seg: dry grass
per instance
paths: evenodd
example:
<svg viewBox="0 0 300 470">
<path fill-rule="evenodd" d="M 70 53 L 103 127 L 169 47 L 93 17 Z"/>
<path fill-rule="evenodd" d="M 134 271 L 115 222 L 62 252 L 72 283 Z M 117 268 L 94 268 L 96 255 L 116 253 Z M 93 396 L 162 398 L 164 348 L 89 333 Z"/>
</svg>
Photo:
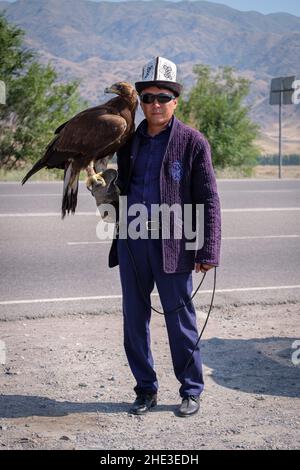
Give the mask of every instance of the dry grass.
<svg viewBox="0 0 300 470">
<path fill-rule="evenodd" d="M 47 170 L 48 169 L 43 169 L 31 177 L 29 181 L 63 181 L 64 170 L 55 169 Z M 8 170 L 0 169 L 0 181 L 4 182 L 8 181 L 13 182 L 20 182 L 29 170 L 32 165 L 27 165 L 21 169 L 16 169 Z M 80 180 L 85 180 L 86 176 L 85 172 L 81 172 L 80 176 Z"/>
<path fill-rule="evenodd" d="M 279 173 L 279 170 L 277 166 L 266 166 L 260 165 L 256 167 L 255 166 L 254 175 L 257 178 L 277 178 Z M 300 178 L 300 165 L 297 165 L 293 166 L 283 166 L 282 169 L 282 178 Z"/>
<path fill-rule="evenodd" d="M 216 170 L 217 178 L 239 178 L 241 179 L 246 177 L 249 178 L 268 179 L 266 178 L 274 179 L 278 178 L 278 166 L 268 165 L 258 165 L 253 168 L 251 172 L 247 170 L 244 170 L 241 168 L 238 169 L 228 168 L 224 170 Z M 282 166 L 282 178 L 300 178 L 300 165 L 295 166 Z"/>
<path fill-rule="evenodd" d="M 228 168 L 224 170 L 216 170 L 217 178 L 251 178 L 278 178 L 278 167 L 276 166 L 259 165 L 253 168 L 252 174 L 242 169 L 236 169 Z M 63 181 L 63 170 L 49 170 L 43 169 L 33 176 L 29 181 Z M 32 165 L 29 165 L 21 169 L 13 170 L 8 170 L 0 169 L 0 181 L 11 181 L 20 182 Z M 282 178 L 300 178 L 300 165 L 296 166 L 282 166 Z M 80 179 L 84 181 L 86 177 L 85 172 L 81 172 Z M 116 164 L 112 163 L 108 166 L 116 169 Z"/>
<path fill-rule="evenodd" d="M 0 169 L 0 181 L 8 181 L 21 182 L 26 173 L 28 172 L 32 165 L 29 165 L 21 169 L 14 169 L 10 170 Z M 61 171 L 61 175 L 59 174 L 59 170 L 50 170 L 42 169 L 35 175 L 33 175 L 30 181 L 52 181 L 59 180 L 63 178 L 63 171 Z"/>
</svg>

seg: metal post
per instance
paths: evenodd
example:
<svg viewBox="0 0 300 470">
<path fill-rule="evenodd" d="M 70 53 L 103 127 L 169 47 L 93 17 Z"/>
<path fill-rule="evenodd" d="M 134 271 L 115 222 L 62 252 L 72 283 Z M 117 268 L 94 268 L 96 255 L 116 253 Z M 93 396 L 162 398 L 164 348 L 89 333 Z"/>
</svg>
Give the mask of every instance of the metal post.
<svg viewBox="0 0 300 470">
<path fill-rule="evenodd" d="M 6 89 L 5 84 L 1 79 L 0 81 L 0 104 L 1 104 L 5 105 L 6 103 Z"/>
<path fill-rule="evenodd" d="M 281 179 L 282 175 L 282 91 L 280 92 L 279 109 L 279 179 Z"/>
<path fill-rule="evenodd" d="M 293 95 L 295 91 L 294 88 L 295 76 L 290 76 L 286 77 L 276 77 L 271 80 L 270 101 L 270 105 L 279 105 L 279 146 L 278 169 L 278 174 L 280 180 L 282 176 L 282 165 L 283 161 L 282 152 L 282 105 L 289 105 L 293 104 Z"/>
</svg>

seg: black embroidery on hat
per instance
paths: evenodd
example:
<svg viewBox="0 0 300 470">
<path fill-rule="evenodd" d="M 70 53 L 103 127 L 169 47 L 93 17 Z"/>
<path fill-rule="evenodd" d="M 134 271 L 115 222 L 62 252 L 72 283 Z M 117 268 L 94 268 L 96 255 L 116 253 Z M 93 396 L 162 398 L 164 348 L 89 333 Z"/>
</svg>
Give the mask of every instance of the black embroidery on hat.
<svg viewBox="0 0 300 470">
<path fill-rule="evenodd" d="M 146 80 L 151 74 L 153 70 L 153 64 L 149 64 L 151 65 L 146 65 L 143 70 L 143 79 Z"/>
<path fill-rule="evenodd" d="M 166 78 L 172 81 L 173 79 L 173 72 L 172 67 L 165 64 L 163 64 L 163 74 L 165 77 Z"/>
</svg>

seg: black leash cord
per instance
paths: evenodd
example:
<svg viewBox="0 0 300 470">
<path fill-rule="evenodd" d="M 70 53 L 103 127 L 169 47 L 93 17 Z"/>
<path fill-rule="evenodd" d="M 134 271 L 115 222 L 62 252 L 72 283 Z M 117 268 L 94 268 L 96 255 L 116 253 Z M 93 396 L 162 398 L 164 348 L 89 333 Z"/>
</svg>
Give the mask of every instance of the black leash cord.
<svg viewBox="0 0 300 470">
<path fill-rule="evenodd" d="M 132 264 L 136 277 L 138 286 L 141 294 L 145 301 L 151 309 L 157 313 L 164 315 L 170 314 L 175 312 L 190 304 L 200 288 L 201 287 L 207 273 L 204 273 L 202 278 L 199 284 L 194 293 L 189 300 L 185 303 L 167 312 L 161 312 L 153 307 L 146 297 L 140 279 L 134 257 L 129 246 L 127 239 L 125 241 Z M 183 372 L 185 372 L 191 363 L 192 359 L 193 359 L 193 355 L 200 341 L 207 324 L 213 305 L 214 298 L 215 294 L 216 282 L 216 274 L 218 268 L 214 267 L 214 282 L 212 296 L 210 305 L 204 325 L 197 340 L 189 358 L 184 368 Z"/>
<path fill-rule="evenodd" d="M 218 268 L 214 267 L 214 282 L 212 296 L 210 305 L 205 322 L 199 336 L 191 354 L 189 359 L 186 364 L 183 372 L 185 372 L 189 366 L 192 360 L 193 356 L 194 353 L 201 339 L 203 333 L 206 327 L 213 305 L 213 302 L 215 293 L 216 283 L 216 275 L 217 269 Z"/>
<path fill-rule="evenodd" d="M 204 273 L 202 278 L 197 288 L 191 298 L 185 303 L 167 312 L 162 312 L 152 307 L 151 303 L 149 303 L 144 293 L 143 287 L 140 281 L 140 279 L 134 257 L 129 246 L 127 239 L 125 241 L 132 263 L 136 277 L 139 288 L 140 291 L 146 303 L 150 306 L 151 310 L 152 310 L 159 314 L 164 315 L 172 313 L 177 311 L 190 304 L 200 288 L 201 287 L 206 275 L 206 273 Z"/>
</svg>

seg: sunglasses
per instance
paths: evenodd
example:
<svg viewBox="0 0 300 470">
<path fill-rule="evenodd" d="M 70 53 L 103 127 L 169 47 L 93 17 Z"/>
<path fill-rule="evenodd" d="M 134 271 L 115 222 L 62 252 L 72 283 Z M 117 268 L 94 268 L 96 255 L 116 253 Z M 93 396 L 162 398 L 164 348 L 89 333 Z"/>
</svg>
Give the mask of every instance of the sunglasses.
<svg viewBox="0 0 300 470">
<path fill-rule="evenodd" d="M 154 94 L 150 93 L 146 93 L 141 95 L 140 96 L 141 101 L 145 104 L 152 104 L 156 99 L 160 104 L 164 104 L 169 102 L 174 99 L 176 98 L 174 97 L 176 96 L 165 93 Z"/>
</svg>

